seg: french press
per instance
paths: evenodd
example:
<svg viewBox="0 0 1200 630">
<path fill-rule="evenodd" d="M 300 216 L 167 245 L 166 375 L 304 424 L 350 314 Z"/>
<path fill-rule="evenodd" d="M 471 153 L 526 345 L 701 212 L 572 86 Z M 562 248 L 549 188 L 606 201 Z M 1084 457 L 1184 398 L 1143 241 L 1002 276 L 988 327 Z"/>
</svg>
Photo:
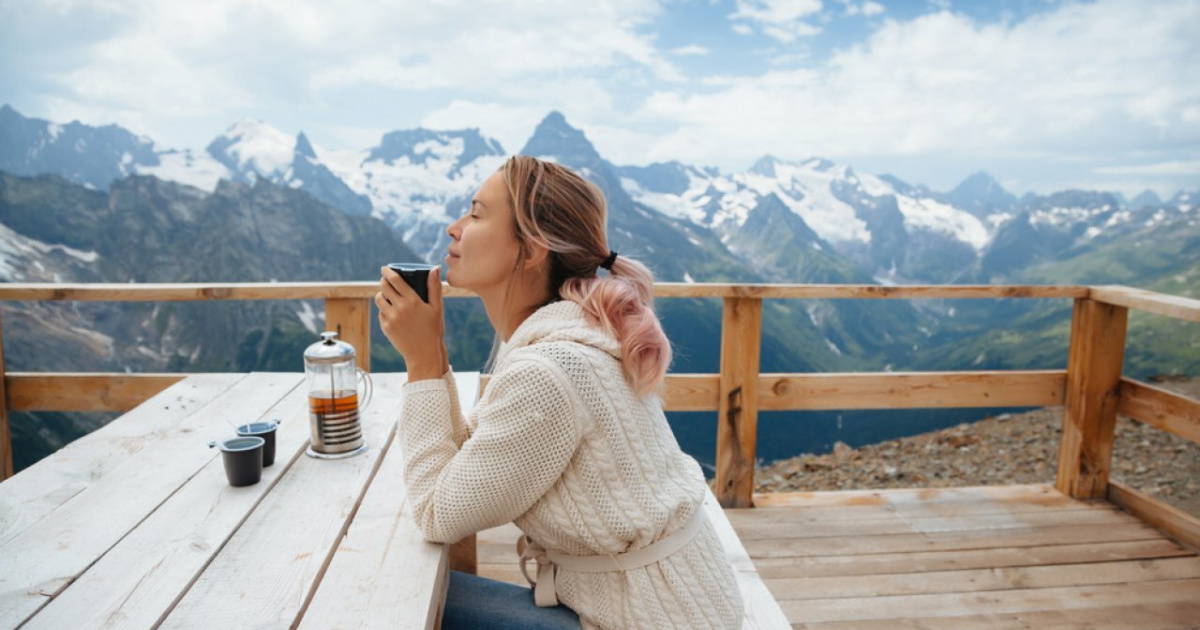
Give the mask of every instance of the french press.
<svg viewBox="0 0 1200 630">
<path fill-rule="evenodd" d="M 308 393 L 309 414 L 312 435 L 307 455 L 324 459 L 334 459 L 352 456 L 366 451 L 368 446 L 364 443 L 359 413 L 369 404 L 373 388 L 370 376 L 356 365 L 356 352 L 352 345 L 337 339 L 336 331 L 321 332 L 321 340 L 309 346 L 304 353 L 304 359 Z M 363 399 L 360 404 L 358 382 L 363 381 Z"/>
</svg>

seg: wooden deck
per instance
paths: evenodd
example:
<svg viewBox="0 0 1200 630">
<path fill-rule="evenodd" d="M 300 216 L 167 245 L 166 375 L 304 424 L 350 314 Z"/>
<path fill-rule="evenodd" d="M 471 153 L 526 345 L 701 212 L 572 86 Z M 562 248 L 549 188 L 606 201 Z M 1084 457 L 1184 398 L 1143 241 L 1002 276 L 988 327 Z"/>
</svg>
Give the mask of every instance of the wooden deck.
<svg viewBox="0 0 1200 630">
<path fill-rule="evenodd" d="M 1076 500 L 1044 485 L 940 489 L 857 491 L 755 495 L 756 508 L 725 510 L 765 584 L 777 600 L 794 628 L 830 630 L 911 628 L 934 629 L 1122 629 L 1153 630 L 1200 628 L 1200 557 L 1194 549 L 1182 545 L 1105 500 Z M 478 534 L 479 574 L 524 585 L 513 548 L 519 530 L 510 525 Z"/>
</svg>

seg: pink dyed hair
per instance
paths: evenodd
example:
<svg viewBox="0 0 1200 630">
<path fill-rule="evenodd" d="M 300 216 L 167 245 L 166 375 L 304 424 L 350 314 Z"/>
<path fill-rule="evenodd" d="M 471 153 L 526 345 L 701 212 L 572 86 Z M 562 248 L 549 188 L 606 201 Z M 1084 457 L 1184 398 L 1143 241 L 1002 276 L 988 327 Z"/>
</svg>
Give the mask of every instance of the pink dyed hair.
<svg viewBox="0 0 1200 630">
<path fill-rule="evenodd" d="M 624 255 L 618 256 L 607 276 L 597 276 L 599 266 L 610 254 L 606 233 L 607 207 L 603 194 L 597 187 L 566 167 L 527 156 L 513 156 L 501 168 L 512 200 L 517 236 L 522 248 L 521 260 L 527 243 L 535 243 L 550 250 L 549 294 L 578 303 L 591 323 L 613 334 L 620 344 L 622 368 L 629 383 L 640 394 L 648 394 L 659 387 L 668 369 L 672 355 L 670 344 L 653 309 L 653 276 L 645 265 Z"/>
</svg>

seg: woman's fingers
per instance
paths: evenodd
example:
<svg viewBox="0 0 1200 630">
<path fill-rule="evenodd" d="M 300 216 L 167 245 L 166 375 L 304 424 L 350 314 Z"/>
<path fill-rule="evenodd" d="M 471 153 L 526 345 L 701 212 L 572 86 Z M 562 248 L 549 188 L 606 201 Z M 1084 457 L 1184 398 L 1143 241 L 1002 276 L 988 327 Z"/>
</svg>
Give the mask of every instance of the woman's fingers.
<svg viewBox="0 0 1200 630">
<path fill-rule="evenodd" d="M 439 311 L 442 309 L 442 284 L 440 278 L 440 267 L 436 267 L 428 274 L 427 283 L 427 295 L 429 298 L 429 304 Z"/>
<path fill-rule="evenodd" d="M 381 292 L 386 300 L 390 303 L 394 303 L 404 295 L 404 291 L 400 287 L 405 284 L 403 279 L 394 270 L 384 267 L 381 270 L 381 278 L 380 282 Z"/>
</svg>

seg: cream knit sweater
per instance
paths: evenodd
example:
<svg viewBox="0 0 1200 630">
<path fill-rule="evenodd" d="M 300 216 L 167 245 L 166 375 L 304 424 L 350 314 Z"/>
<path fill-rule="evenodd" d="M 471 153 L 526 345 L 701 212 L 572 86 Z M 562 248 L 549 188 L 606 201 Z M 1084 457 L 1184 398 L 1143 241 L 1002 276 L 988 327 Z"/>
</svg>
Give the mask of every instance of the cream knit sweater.
<svg viewBox="0 0 1200 630">
<path fill-rule="evenodd" d="M 452 542 L 484 529 L 513 522 L 537 543 L 555 552 L 584 556 L 621 553 L 642 548 L 681 528 L 701 505 L 707 489 L 698 463 L 679 449 L 656 396 L 642 397 L 633 392 L 622 374 L 617 340 L 589 323 L 577 303 L 562 300 L 542 308 L 528 318 L 500 349 L 493 375 L 482 398 L 466 419 L 462 416 L 451 376 L 407 384 L 399 431 L 410 505 L 427 539 L 437 542 Z M 632 571 L 586 574 L 557 569 L 555 584 L 559 600 L 577 612 L 587 629 L 737 629 L 744 613 L 735 576 L 711 524 L 706 522 L 694 540 L 666 559 Z"/>
</svg>

